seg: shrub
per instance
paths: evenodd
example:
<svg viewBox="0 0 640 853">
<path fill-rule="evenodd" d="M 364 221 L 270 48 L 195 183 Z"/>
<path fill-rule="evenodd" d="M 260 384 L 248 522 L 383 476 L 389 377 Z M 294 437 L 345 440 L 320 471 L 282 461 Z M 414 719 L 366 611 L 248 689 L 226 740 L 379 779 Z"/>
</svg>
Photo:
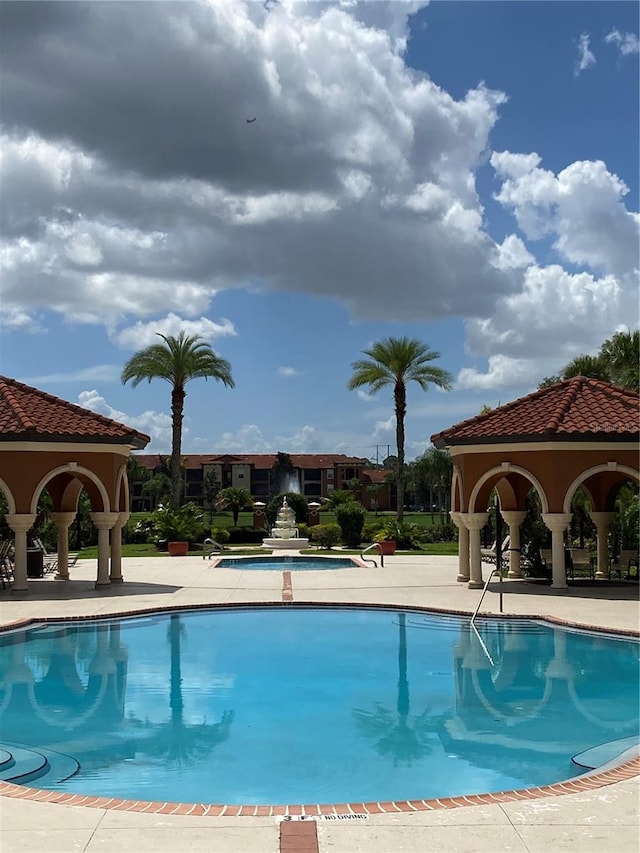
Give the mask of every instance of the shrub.
<svg viewBox="0 0 640 853">
<path fill-rule="evenodd" d="M 204 512 L 196 503 L 190 502 L 176 508 L 161 504 L 153 513 L 151 517 L 153 525 L 153 537 L 157 543 L 172 541 L 187 541 L 192 543 L 199 542 L 202 538 L 205 529 Z"/>
<path fill-rule="evenodd" d="M 235 528 L 227 528 L 229 537 L 230 544 L 254 544 L 261 543 L 265 537 L 266 533 L 263 528 L 249 527 L 239 527 Z"/>
<path fill-rule="evenodd" d="M 341 536 L 341 527 L 336 523 L 327 523 L 329 524 L 317 525 L 310 528 L 311 539 L 318 543 L 319 547 L 329 549 L 334 545 L 340 542 Z"/>
<path fill-rule="evenodd" d="M 352 502 L 343 504 L 336 508 L 335 514 L 342 533 L 342 540 L 345 545 L 350 548 L 358 548 L 362 541 L 362 533 L 366 512 L 364 508 L 360 503 Z"/>
<path fill-rule="evenodd" d="M 381 523 L 379 519 L 374 521 L 369 521 L 364 524 L 362 532 L 362 541 L 367 542 L 380 541 L 376 538 L 381 530 Z"/>
<path fill-rule="evenodd" d="M 413 523 L 405 522 L 400 523 L 394 519 L 389 519 L 375 538 L 376 541 L 392 540 L 395 541 L 399 549 L 407 550 L 420 549 L 425 541 L 425 529 Z"/>
<path fill-rule="evenodd" d="M 230 539 L 229 529 L 225 527 L 214 527 L 211 533 L 211 538 L 215 541 L 222 545 L 228 543 Z"/>
</svg>

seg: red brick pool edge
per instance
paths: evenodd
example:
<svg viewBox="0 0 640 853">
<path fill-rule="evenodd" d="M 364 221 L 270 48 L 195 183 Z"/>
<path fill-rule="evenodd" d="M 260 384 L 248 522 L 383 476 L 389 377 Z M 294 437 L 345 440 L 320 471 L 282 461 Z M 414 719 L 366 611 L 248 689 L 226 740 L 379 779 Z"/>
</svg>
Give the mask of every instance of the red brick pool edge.
<svg viewBox="0 0 640 853">
<path fill-rule="evenodd" d="M 368 815 L 389 813 L 440 810 L 524 800 L 531 800 L 584 792 L 626 780 L 640 775 L 640 755 L 615 768 L 544 786 L 455 797 L 398 801 L 325 804 L 267 805 L 234 805 L 193 803 L 149 802 L 66 793 L 25 787 L 6 782 L 0 782 L 0 796 L 65 805 L 151 814 L 238 817 L 279 816 Z"/>
</svg>

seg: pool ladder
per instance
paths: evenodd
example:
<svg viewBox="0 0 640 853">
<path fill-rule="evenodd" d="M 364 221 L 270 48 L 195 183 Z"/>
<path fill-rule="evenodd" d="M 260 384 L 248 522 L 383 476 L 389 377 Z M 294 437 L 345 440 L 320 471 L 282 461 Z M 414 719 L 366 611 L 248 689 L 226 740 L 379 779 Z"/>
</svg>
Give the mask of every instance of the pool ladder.
<svg viewBox="0 0 640 853">
<path fill-rule="evenodd" d="M 380 557 L 380 563 L 381 567 L 384 567 L 384 558 L 382 546 L 376 542 L 368 546 L 361 552 L 360 556 L 363 561 L 368 563 L 372 563 L 374 567 L 377 567 L 377 562 L 374 560 L 369 558 L 365 558 L 365 554 L 372 549 L 375 548 L 377 549 Z"/>
<path fill-rule="evenodd" d="M 203 545 L 203 559 L 207 559 L 215 554 L 221 554 L 224 550 L 223 546 L 218 542 L 210 538 L 205 538 Z"/>
<path fill-rule="evenodd" d="M 477 606 L 470 620 L 470 625 L 474 632 L 491 666 L 495 666 L 495 663 L 475 625 L 475 621 L 481 606 L 483 600 L 494 574 L 498 573 L 500 581 L 500 613 L 503 613 L 502 573 L 501 572 L 501 565 L 491 570 L 485 583 Z"/>
</svg>

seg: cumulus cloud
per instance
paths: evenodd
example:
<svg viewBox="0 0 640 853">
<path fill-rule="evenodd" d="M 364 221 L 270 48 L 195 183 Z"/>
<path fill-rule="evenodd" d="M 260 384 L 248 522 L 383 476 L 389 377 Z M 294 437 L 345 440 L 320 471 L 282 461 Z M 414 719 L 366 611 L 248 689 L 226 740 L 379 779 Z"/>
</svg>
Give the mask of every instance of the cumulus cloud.
<svg viewBox="0 0 640 853">
<path fill-rule="evenodd" d="M 140 322 L 112 333 L 111 338 L 118 346 L 124 349 L 134 349 L 143 348 L 161 342 L 157 335 L 176 336 L 182 331 L 191 336 L 197 336 L 210 343 L 218 337 L 233 336 L 237 335 L 234 325 L 229 319 L 223 319 L 218 322 L 213 321 L 203 316 L 193 320 L 189 320 L 170 312 L 166 317 L 155 319 L 146 323 Z"/>
<path fill-rule="evenodd" d="M 288 366 L 282 366 L 278 367 L 277 371 L 280 376 L 287 378 L 291 378 L 299 375 L 298 371 L 294 367 Z"/>
<path fill-rule="evenodd" d="M 578 46 L 578 56 L 575 62 L 574 69 L 574 76 L 579 76 L 581 72 L 585 70 L 591 66 L 596 64 L 596 59 L 593 53 L 590 49 L 590 37 L 587 33 L 582 33 L 579 39 Z"/>
<path fill-rule="evenodd" d="M 406 65 L 402 55 L 408 19 L 423 3 L 280 3 L 267 13 L 260 3 L 50 4 L 42 15 L 28 4 L 8 4 L 3 13 L 2 163 L 3 303 L 32 316 L 43 305 L 74 321 L 120 325 L 130 317 L 144 321 L 166 310 L 198 317 L 221 288 L 255 285 L 331 296 L 344 302 L 356 317 L 410 319 L 486 310 L 513 287 L 512 279 L 492 262 L 493 240 L 485 233 L 474 178 L 505 96 L 480 85 L 458 100 Z"/>
<path fill-rule="evenodd" d="M 617 47 L 622 56 L 635 54 L 640 52 L 640 43 L 638 37 L 635 33 L 627 32 L 622 33 L 614 27 L 605 37 L 604 41 L 608 44 L 612 44 Z"/>
<path fill-rule="evenodd" d="M 305 425 L 295 432 L 287 435 L 276 435 L 271 439 L 266 438 L 261 428 L 254 424 L 245 424 L 237 431 L 223 433 L 220 441 L 216 441 L 216 446 L 223 452 L 276 453 L 285 446 L 289 452 L 300 453 L 309 453 L 326 451 L 326 447 L 332 447 L 332 452 L 340 452 L 340 441 L 331 441 L 320 435 L 313 426 Z"/>
<path fill-rule="evenodd" d="M 131 416 L 112 407 L 96 389 L 79 392 L 77 404 L 89 410 L 136 429 L 145 434 L 149 435 L 152 439 L 145 449 L 145 452 L 157 453 L 169 451 L 171 445 L 171 418 L 169 414 L 152 411 L 146 411 L 137 416 Z M 183 428 L 185 441 L 189 439 L 189 428 L 186 424 Z"/>
<path fill-rule="evenodd" d="M 299 292 L 339 299 L 356 319 L 421 321 L 451 316 L 467 317 L 468 354 L 489 360 L 486 374 L 469 371 L 458 379 L 467 387 L 500 384 L 521 373 L 530 346 L 530 365 L 551 352 L 562 363 L 637 311 L 638 216 L 624 206 L 628 187 L 600 161 L 578 161 L 553 174 L 536 153 L 494 152 L 490 160 L 501 184 L 495 200 L 514 216 L 518 231 L 497 242 L 488 234 L 475 176 L 491 150 L 491 135 L 508 95 L 479 84 L 457 98 L 405 63 L 409 19 L 421 2 L 272 3 L 205 1 L 186 3 L 2 3 L 0 209 L 0 322 L 5 330 L 37 329 L 46 310 L 74 323 L 104 324 L 114 345 L 133 351 L 156 341 L 155 332 L 174 334 L 183 329 L 211 341 L 236 332 L 230 319 L 210 319 L 216 295 L 230 287 Z M 580 37 L 577 74 L 596 62 L 586 32 Z M 634 39 L 613 29 L 605 39 L 624 53 L 634 52 Z M 536 241 L 552 242 L 554 257 L 545 266 L 536 259 Z"/>
</svg>

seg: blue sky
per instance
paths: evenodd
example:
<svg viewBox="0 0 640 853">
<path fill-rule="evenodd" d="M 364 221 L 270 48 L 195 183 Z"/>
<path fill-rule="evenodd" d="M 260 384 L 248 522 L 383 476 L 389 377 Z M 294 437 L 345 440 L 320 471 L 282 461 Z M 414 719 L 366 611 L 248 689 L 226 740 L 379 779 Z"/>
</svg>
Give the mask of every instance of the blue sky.
<svg viewBox="0 0 640 853">
<path fill-rule="evenodd" d="M 187 385 L 184 452 L 337 452 L 382 459 L 395 448 L 391 391 L 371 396 L 346 390 L 351 364 L 373 340 L 405 334 L 427 343 L 455 378 L 452 392 L 409 390 L 407 459 L 427 450 L 430 434 L 494 405 L 528 393 L 577 354 L 594 351 L 619 328 L 638 327 L 638 5 L 630 2 L 433 2 L 249 3 L 221 0 L 215 3 L 1 3 L 1 231 L 0 372 L 129 424 L 153 436 L 148 452 L 170 449 L 169 386 L 159 380 L 133 389 L 118 380 L 126 359 L 161 333 L 198 333 L 231 363 L 236 389 L 198 380 Z"/>
</svg>

